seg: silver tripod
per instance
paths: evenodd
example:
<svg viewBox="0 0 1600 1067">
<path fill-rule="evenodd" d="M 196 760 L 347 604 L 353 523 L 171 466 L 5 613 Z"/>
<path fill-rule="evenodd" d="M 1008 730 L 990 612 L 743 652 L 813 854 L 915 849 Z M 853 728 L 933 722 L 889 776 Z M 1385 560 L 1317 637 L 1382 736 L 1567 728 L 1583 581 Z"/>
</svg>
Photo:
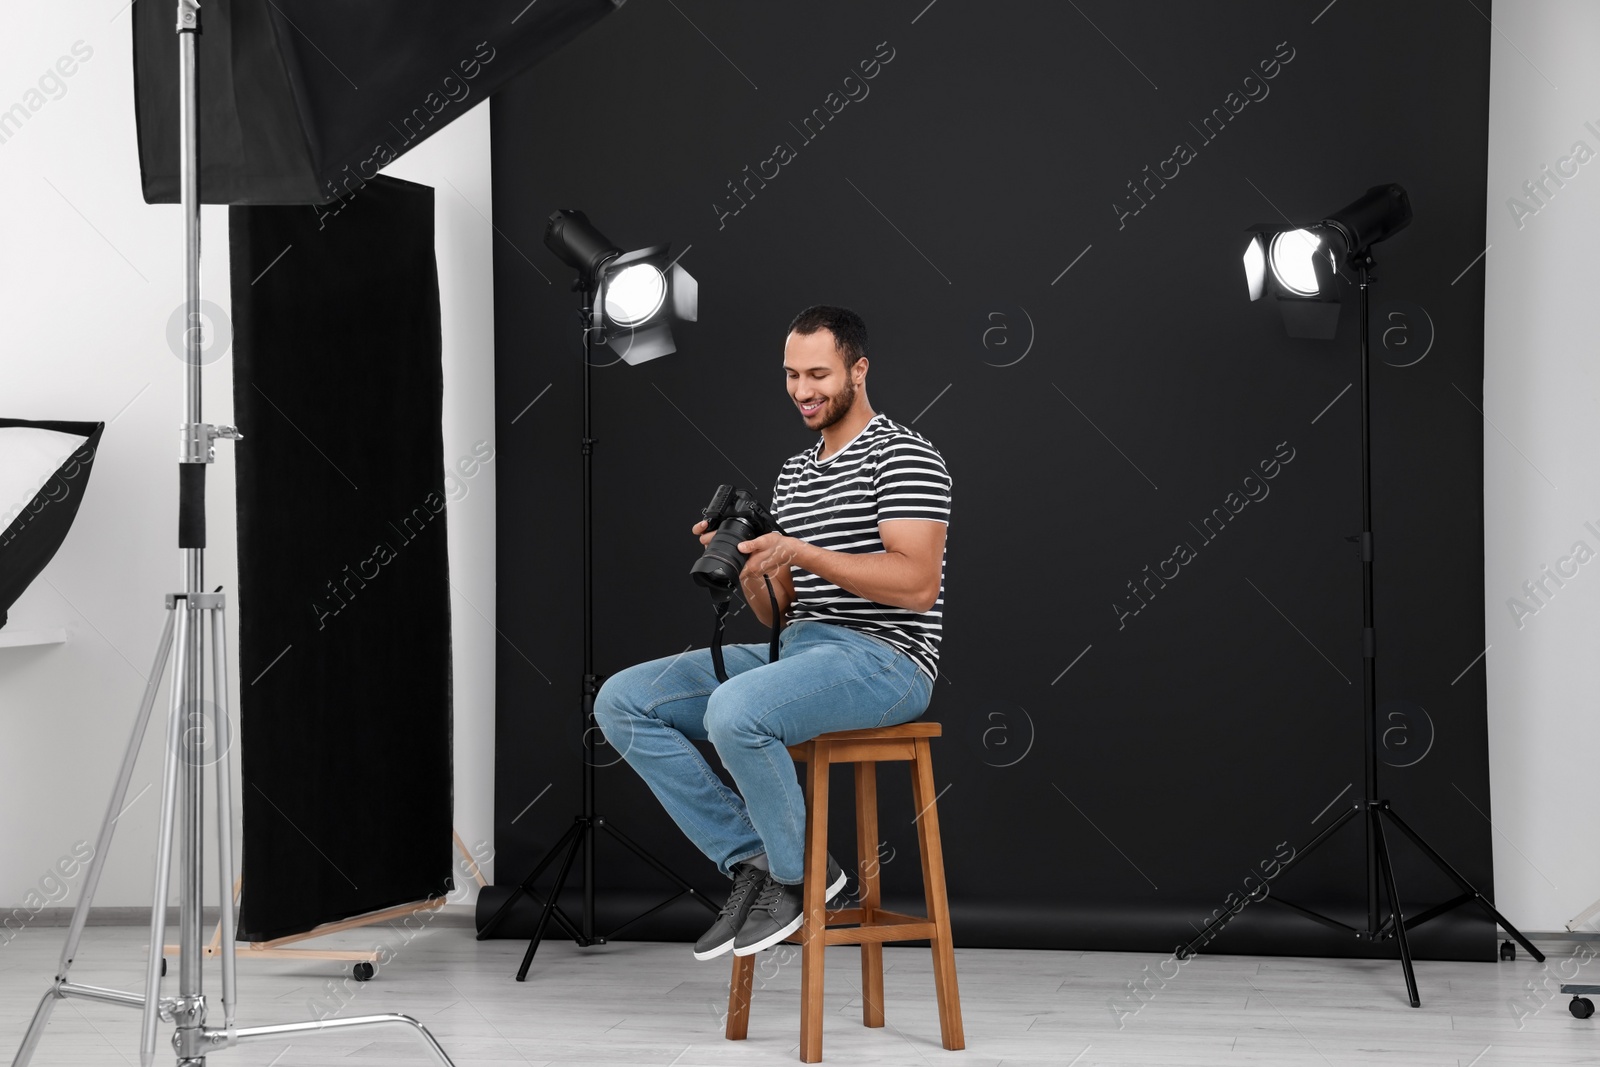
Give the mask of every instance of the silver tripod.
<svg viewBox="0 0 1600 1067">
<path fill-rule="evenodd" d="M 235 922 L 232 899 L 233 871 L 224 595 L 204 592 L 204 473 L 214 458 L 213 440 L 240 437 L 235 429 L 201 422 L 201 371 L 204 339 L 200 309 L 200 218 L 195 38 L 199 29 L 199 0 L 177 0 L 180 71 L 180 177 L 186 248 L 186 322 L 185 415 L 181 430 L 179 539 L 184 558 L 184 592 L 166 596 L 167 616 L 158 649 L 54 979 L 38 1006 L 12 1067 L 28 1065 L 58 1000 L 71 997 L 138 1008 L 143 1012 L 140 1057 L 143 1067 L 154 1065 L 159 1024 L 167 1020 L 177 1025 L 172 1041 L 179 1067 L 203 1067 L 208 1052 L 248 1042 L 359 1028 L 398 1026 L 413 1030 L 443 1067 L 454 1067 L 441 1046 L 417 1020 L 399 1013 L 241 1028 L 235 1026 Z M 68 979 L 169 656 L 174 658 L 163 768 L 163 784 L 145 989 L 143 994 L 80 984 Z M 207 740 L 204 729 L 206 624 L 211 636 L 217 852 L 219 875 L 222 1027 L 207 1026 L 207 1002 L 202 991 L 204 784 Z M 178 995 L 162 997 L 161 988 L 174 833 L 181 828 Z"/>
</svg>

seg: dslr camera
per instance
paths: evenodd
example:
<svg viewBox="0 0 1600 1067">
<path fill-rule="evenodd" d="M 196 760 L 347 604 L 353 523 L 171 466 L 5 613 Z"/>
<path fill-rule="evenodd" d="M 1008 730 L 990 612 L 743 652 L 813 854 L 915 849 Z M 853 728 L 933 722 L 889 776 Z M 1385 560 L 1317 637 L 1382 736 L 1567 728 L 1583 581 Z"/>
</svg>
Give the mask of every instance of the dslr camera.
<svg viewBox="0 0 1600 1067">
<path fill-rule="evenodd" d="M 739 544 L 770 532 L 786 533 L 770 513 L 752 494 L 731 485 L 720 485 L 709 504 L 702 512 L 709 530 L 715 530 L 713 537 L 691 569 L 692 579 L 720 599 L 731 598 L 748 557 L 736 549 Z"/>
</svg>

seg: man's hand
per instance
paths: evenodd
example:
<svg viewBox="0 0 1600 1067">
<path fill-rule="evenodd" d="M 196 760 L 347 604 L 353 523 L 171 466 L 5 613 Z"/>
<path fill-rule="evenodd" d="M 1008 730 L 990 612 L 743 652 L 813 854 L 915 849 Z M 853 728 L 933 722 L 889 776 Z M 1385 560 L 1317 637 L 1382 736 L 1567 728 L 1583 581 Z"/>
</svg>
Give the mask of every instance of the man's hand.
<svg viewBox="0 0 1600 1067">
<path fill-rule="evenodd" d="M 803 543 L 795 538 L 772 532 L 738 544 L 736 549 L 749 557 L 745 565 L 742 578 L 772 577 L 776 579 L 787 572 L 788 568 L 795 560 Z"/>
<path fill-rule="evenodd" d="M 794 560 L 803 542 L 774 532 L 737 544 L 737 550 L 749 557 L 741 575 L 741 580 L 752 580 L 769 576 L 775 578 L 785 575 L 788 567 Z M 703 546 L 709 545 L 716 531 L 708 529 L 706 521 L 702 520 L 694 525 L 691 530 Z"/>
<path fill-rule="evenodd" d="M 755 596 L 750 590 L 762 590 L 766 584 L 760 579 L 771 578 L 780 616 L 786 617 L 795 596 L 787 565 L 805 545 L 803 541 L 772 533 L 738 544 L 737 549 L 749 558 L 739 578 L 748 603 L 762 623 L 770 626 L 774 623 L 766 595 Z M 693 524 L 691 531 L 703 546 L 710 543 L 716 531 L 709 529 L 705 520 Z"/>
</svg>

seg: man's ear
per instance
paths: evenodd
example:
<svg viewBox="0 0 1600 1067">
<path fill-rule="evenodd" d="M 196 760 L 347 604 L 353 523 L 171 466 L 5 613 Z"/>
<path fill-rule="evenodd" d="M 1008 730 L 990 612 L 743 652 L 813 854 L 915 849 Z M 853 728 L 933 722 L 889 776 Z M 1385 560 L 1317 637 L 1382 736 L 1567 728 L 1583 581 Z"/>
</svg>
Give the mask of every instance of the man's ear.
<svg viewBox="0 0 1600 1067">
<path fill-rule="evenodd" d="M 866 374 L 869 367 L 869 362 L 867 357 L 863 356 L 858 359 L 855 365 L 852 369 L 856 376 L 856 383 L 858 387 L 864 385 Z"/>
</svg>

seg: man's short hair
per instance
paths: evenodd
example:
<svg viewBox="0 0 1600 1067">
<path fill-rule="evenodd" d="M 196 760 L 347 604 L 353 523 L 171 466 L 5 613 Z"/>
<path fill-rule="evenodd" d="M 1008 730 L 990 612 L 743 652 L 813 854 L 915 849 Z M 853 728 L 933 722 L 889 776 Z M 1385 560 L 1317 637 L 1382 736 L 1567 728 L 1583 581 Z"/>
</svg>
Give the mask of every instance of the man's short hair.
<svg viewBox="0 0 1600 1067">
<path fill-rule="evenodd" d="M 826 328 L 833 336 L 836 348 L 842 356 L 847 374 L 857 361 L 867 355 L 868 334 L 866 325 L 860 316 L 847 308 L 825 305 L 814 305 L 799 313 L 790 324 L 789 332 L 809 335 Z"/>
</svg>

